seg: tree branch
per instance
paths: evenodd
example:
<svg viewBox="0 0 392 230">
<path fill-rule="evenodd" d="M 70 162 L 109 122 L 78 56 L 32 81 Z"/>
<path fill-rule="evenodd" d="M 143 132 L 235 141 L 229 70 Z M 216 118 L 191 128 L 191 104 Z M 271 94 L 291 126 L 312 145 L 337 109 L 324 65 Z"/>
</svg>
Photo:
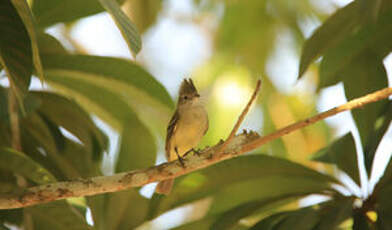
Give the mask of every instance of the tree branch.
<svg viewBox="0 0 392 230">
<path fill-rule="evenodd" d="M 185 167 L 178 161 L 169 162 L 145 169 L 121 173 L 110 176 L 103 176 L 86 179 L 81 179 L 37 186 L 29 188 L 20 196 L 12 195 L 5 197 L 0 197 L 0 209 L 5 209 L 18 208 L 47 202 L 72 197 L 88 196 L 110 192 L 114 192 L 145 185 L 152 182 L 164 180 L 177 177 L 237 156 L 255 149 L 266 143 L 299 129 L 341 112 L 358 108 L 370 103 L 378 101 L 387 97 L 392 94 L 392 88 L 386 88 L 353 100 L 345 104 L 288 126 L 264 137 L 260 137 L 257 133 L 253 132 L 240 134 L 233 137 L 226 147 L 223 153 L 216 157 L 213 155 L 219 151 L 224 143 L 220 143 L 214 146 L 203 149 L 199 155 L 189 154 L 183 158 Z"/>
</svg>

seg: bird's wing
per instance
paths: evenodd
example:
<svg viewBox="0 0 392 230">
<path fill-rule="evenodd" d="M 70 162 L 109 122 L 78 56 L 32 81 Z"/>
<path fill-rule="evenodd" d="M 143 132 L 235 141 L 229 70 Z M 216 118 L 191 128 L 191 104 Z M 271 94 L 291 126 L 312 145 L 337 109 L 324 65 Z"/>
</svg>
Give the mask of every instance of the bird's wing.
<svg viewBox="0 0 392 230">
<path fill-rule="evenodd" d="M 170 159 L 171 141 L 174 134 L 176 132 L 179 118 L 179 114 L 177 110 L 176 111 L 172 117 L 167 128 L 166 142 L 165 149 L 166 153 L 166 157 L 169 161 Z"/>
<path fill-rule="evenodd" d="M 209 128 L 209 121 L 207 117 L 207 122 L 206 127 L 204 131 L 203 136 L 206 134 Z"/>
</svg>

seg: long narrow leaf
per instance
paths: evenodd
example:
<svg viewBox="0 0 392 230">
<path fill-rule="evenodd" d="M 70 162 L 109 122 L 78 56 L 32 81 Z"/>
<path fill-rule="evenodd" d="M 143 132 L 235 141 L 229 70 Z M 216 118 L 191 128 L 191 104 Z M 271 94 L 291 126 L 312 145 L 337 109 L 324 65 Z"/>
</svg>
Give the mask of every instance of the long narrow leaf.
<svg viewBox="0 0 392 230">
<path fill-rule="evenodd" d="M 22 100 L 21 94 L 24 94 L 27 90 L 29 86 L 33 67 L 33 56 L 30 37 L 22 20 L 17 11 L 11 2 L 12 1 L 1 1 L 0 4 L 0 22 L 0 32 L 1 36 L 0 41 L 0 61 L 7 74 L 8 77 L 15 86 L 14 90 L 18 93 L 18 98 Z"/>
<path fill-rule="evenodd" d="M 26 28 L 30 38 L 33 56 L 33 60 L 34 66 L 38 76 L 39 76 L 42 82 L 44 79 L 43 70 L 40 57 L 37 41 L 37 37 L 34 18 L 26 1 L 24 0 L 12 0 L 12 2 L 14 6 L 18 12 Z"/>
<path fill-rule="evenodd" d="M 325 148 L 319 151 L 312 156 L 312 160 L 321 162 L 334 164 L 341 170 L 351 177 L 359 186 L 360 182 L 359 169 L 357 159 L 357 153 L 355 144 L 353 136 L 350 132 L 337 140 Z"/>
<path fill-rule="evenodd" d="M 0 152 L 0 168 L 6 170 L 19 174 L 31 180 L 36 183 L 41 184 L 49 183 L 57 180 L 44 168 L 40 165 L 24 154 L 11 149 L 2 149 Z"/>
<path fill-rule="evenodd" d="M 142 43 L 141 44 L 141 39 L 138 31 L 135 25 L 131 21 L 128 17 L 121 9 L 118 3 L 114 0 L 98 0 L 105 9 L 111 15 L 124 38 L 132 54 L 133 53 L 135 57 L 137 54 L 141 49 Z"/>
</svg>

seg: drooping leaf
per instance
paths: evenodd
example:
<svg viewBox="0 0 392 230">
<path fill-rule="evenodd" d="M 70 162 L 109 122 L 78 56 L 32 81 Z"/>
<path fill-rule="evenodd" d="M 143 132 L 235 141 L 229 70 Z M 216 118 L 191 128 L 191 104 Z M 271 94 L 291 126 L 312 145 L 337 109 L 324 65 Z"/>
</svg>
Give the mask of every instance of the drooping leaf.
<svg viewBox="0 0 392 230">
<path fill-rule="evenodd" d="M 81 1 L 75 0 L 39 0 L 37 1 L 33 1 L 32 8 L 33 13 L 36 18 L 38 24 L 42 27 L 47 27 L 56 23 L 63 22 L 69 22 L 98 13 L 104 11 L 103 7 L 99 3 L 97 0 L 85 0 Z M 120 3 L 124 2 L 124 0 L 117 1 Z"/>
<path fill-rule="evenodd" d="M 367 0 L 360 0 L 356 2 L 358 2 L 360 7 L 361 18 L 364 23 L 369 23 L 369 22 L 373 23 L 376 22 L 378 17 L 383 0 L 365 1 Z"/>
<path fill-rule="evenodd" d="M 169 196 L 163 198 L 156 195 L 152 198 L 157 200 L 154 209 L 148 218 L 151 218 L 163 212 L 187 203 L 209 196 L 217 194 L 222 191 L 227 190 L 229 185 L 236 186 L 235 183 L 252 183 L 247 181 L 258 179 L 262 176 L 267 182 L 274 183 L 271 178 L 283 177 L 290 178 L 306 178 L 311 181 L 315 181 L 326 186 L 330 183 L 339 183 L 334 179 L 326 175 L 321 174 L 316 171 L 307 168 L 301 165 L 285 160 L 264 155 L 251 155 L 237 158 L 214 165 L 214 167 L 207 168 L 176 179 L 173 189 Z"/>
<path fill-rule="evenodd" d="M 356 212 L 358 213 L 354 213 L 353 218 L 353 230 L 370 230 L 372 229 L 369 224 L 367 220 L 366 214 L 360 213 L 362 212 Z"/>
<path fill-rule="evenodd" d="M 321 56 L 325 51 L 334 46 L 352 32 L 353 28 L 356 26 L 358 21 L 359 5 L 357 1 L 355 1 L 338 10 L 323 23 L 312 35 L 304 44 L 301 56 L 298 77 L 299 79 L 303 75 L 311 63 Z"/>
<path fill-rule="evenodd" d="M 392 36 L 392 25 L 390 22 L 392 19 L 392 9 L 387 9 L 379 18 L 378 22 L 375 24 L 371 23 L 365 25 L 351 35 L 346 37 L 338 44 L 326 52 L 321 63 L 319 73 L 320 71 L 320 81 L 319 88 L 323 88 L 335 84 L 340 81 L 342 81 L 346 74 L 345 71 L 349 70 L 356 71 L 356 67 L 362 67 L 358 64 L 354 64 L 370 54 L 374 57 L 375 56 L 377 61 L 382 60 L 392 49 L 392 45 L 389 41 Z M 374 65 L 374 61 L 369 58 L 368 59 Z M 352 77 L 352 79 L 356 79 L 356 77 Z M 377 83 L 379 81 L 373 81 Z"/>
<path fill-rule="evenodd" d="M 372 163 L 378 146 L 384 136 L 390 125 L 392 120 L 392 101 L 389 100 L 385 105 L 380 115 L 379 114 L 376 121 L 375 121 L 371 131 L 365 144 L 364 145 L 364 149 L 365 163 L 369 169 L 368 171 L 371 172 L 373 164 Z M 371 175 L 368 176 L 371 177 Z"/>
<path fill-rule="evenodd" d="M 376 185 L 375 189 L 373 190 L 378 190 L 387 185 L 388 184 L 392 183 L 392 162 L 391 157 L 388 161 L 388 163 L 383 175 L 382 176 Z"/>
<path fill-rule="evenodd" d="M 210 229 L 211 225 L 216 221 L 216 217 L 214 216 L 209 216 L 211 217 L 204 218 L 200 220 L 195 221 L 188 223 L 182 225 L 171 229 L 172 230 L 195 230 L 206 229 Z"/>
<path fill-rule="evenodd" d="M 160 130 L 165 130 L 165 123 L 169 118 L 170 111 L 173 107 L 173 103 L 169 95 L 163 86 L 158 83 L 151 75 L 138 66 L 125 60 L 113 58 L 106 58 L 91 56 L 55 55 L 43 59 L 48 82 L 60 92 L 78 101 L 86 110 L 91 111 L 116 129 L 122 131 L 122 123 L 131 117 L 136 112 L 140 119 L 146 126 Z"/>
<path fill-rule="evenodd" d="M 289 216 L 290 212 L 282 212 L 270 216 L 266 218 L 265 218 L 257 223 L 251 228 L 248 230 L 256 230 L 263 229 L 270 230 L 275 229 L 278 224 L 284 221 L 287 216 Z"/>
<path fill-rule="evenodd" d="M 131 18 L 132 22 L 134 22 L 134 23 L 140 32 L 141 33 L 143 33 L 149 29 L 156 21 L 158 17 L 159 13 L 162 8 L 163 2 L 154 0 L 132 0 L 134 1 L 129 1 L 125 3 L 123 8 Z"/>
<path fill-rule="evenodd" d="M 106 89 L 82 80 L 76 79 L 69 79 L 57 72 L 55 73 L 51 73 L 47 72 L 47 77 L 48 79 L 54 87 L 64 94 L 71 95 L 77 102 L 96 115 L 101 119 L 109 124 L 117 130 L 122 130 L 122 124 L 127 120 L 137 117 L 130 106 L 118 95 Z"/>
<path fill-rule="evenodd" d="M 213 194 L 211 194 L 213 198 L 212 204 L 209 213 L 213 214 L 222 212 L 233 208 L 239 205 L 250 202 L 263 200 L 268 201 L 279 201 L 279 199 L 286 199 L 292 197 L 298 197 L 313 194 L 319 194 L 331 189 L 330 184 L 311 177 L 300 177 L 293 175 L 268 175 L 261 178 L 250 180 L 246 180 L 228 185 L 225 187 L 220 189 Z"/>
<path fill-rule="evenodd" d="M 11 1 L 0 1 L 0 10 L 2 13 L 0 16 L 0 32 L 1 36 L 0 41 L 0 61 L 10 81 L 15 85 L 14 89 L 20 100 L 22 99 L 21 94 L 25 93 L 29 87 L 33 66 L 33 55 L 30 37 L 22 20 Z"/>
<path fill-rule="evenodd" d="M 47 170 L 27 156 L 23 153 L 10 149 L 0 149 L 0 168 L 6 170 L 13 172 L 25 177 L 38 184 L 42 184 L 54 182 L 57 180 Z"/>
<path fill-rule="evenodd" d="M 32 95 L 40 99 L 41 105 L 37 111 L 45 118 L 51 121 L 58 126 L 64 128 L 77 137 L 80 141 L 86 145 L 89 152 L 98 154 L 107 148 L 108 142 L 107 137 L 102 132 L 94 123 L 88 114 L 74 102 L 66 98 L 53 93 L 41 92 L 32 92 Z"/>
<path fill-rule="evenodd" d="M 319 204 L 319 209 L 317 209 L 318 214 L 320 217 L 320 221 L 317 225 L 316 229 L 325 230 L 336 229 L 342 222 L 351 217 L 353 210 L 353 205 L 354 199 L 351 197 L 345 197 L 342 199 L 336 199 Z"/>
<path fill-rule="evenodd" d="M 359 170 L 357 162 L 357 153 L 353 136 L 351 132 L 338 139 L 329 145 L 312 156 L 312 160 L 327 163 L 334 164 L 341 170 L 351 177 L 359 186 L 360 184 L 360 179 Z"/>
<path fill-rule="evenodd" d="M 0 223 L 6 223 L 18 226 L 22 223 L 23 217 L 22 209 L 12 209 L 8 210 L 0 210 Z"/>
<path fill-rule="evenodd" d="M 115 193 L 107 194 L 106 201 L 106 206 L 105 210 L 106 216 L 106 229 L 120 230 L 124 230 L 133 229 L 138 226 L 144 222 L 147 214 L 149 200 L 141 196 L 136 189 L 133 189 L 129 191 L 123 191 Z"/>
<path fill-rule="evenodd" d="M 118 172 L 133 170 L 148 167 L 154 164 L 156 157 L 156 152 L 155 141 L 149 130 L 141 123 L 137 117 L 131 117 L 123 125 L 120 149 L 117 159 L 115 171 Z M 105 209 L 97 209 L 96 212 L 103 211 L 105 216 L 105 229 L 122 230 L 133 228 L 143 223 L 146 217 L 149 205 L 149 200 L 140 195 L 137 189 L 133 189 L 129 190 L 105 195 Z"/>
<path fill-rule="evenodd" d="M 142 44 L 141 42 L 141 38 L 136 27 L 122 10 L 119 5 L 115 0 L 98 0 L 108 13 L 111 15 L 125 40 L 131 52 L 135 56 L 141 49 Z"/>
<path fill-rule="evenodd" d="M 149 130 L 135 117 L 135 119 L 130 119 L 124 123 L 121 138 L 121 144 L 116 166 L 116 172 L 120 172 L 134 170 L 152 166 L 155 163 L 157 150 L 155 145 L 155 141 Z"/>
<path fill-rule="evenodd" d="M 24 211 L 31 215 L 34 229 L 47 230 L 84 230 L 93 229 L 87 223 L 85 219 L 77 209 L 65 201 L 56 201 L 45 204 L 43 204 L 26 208 Z"/>
<path fill-rule="evenodd" d="M 26 1 L 24 0 L 12 0 L 12 2 L 14 6 L 22 20 L 29 35 L 31 42 L 32 52 L 33 56 L 32 56 L 35 69 L 37 74 L 41 80 L 42 82 L 44 79 L 43 70 L 40 57 L 37 41 L 37 37 L 34 18 Z"/>
<path fill-rule="evenodd" d="M 388 80 L 386 71 L 382 61 L 383 60 L 367 52 L 362 55 L 357 57 L 351 64 L 344 69 L 342 73 L 344 77 L 343 80 L 344 84 L 345 94 L 348 100 L 351 100 L 383 88 L 388 87 Z M 372 132 L 381 113 L 387 102 L 385 99 L 368 105 L 361 109 L 351 111 L 356 125 L 360 135 L 362 145 L 365 150 L 367 141 L 371 136 Z M 370 174 L 374 156 L 373 152 L 364 152 L 365 166 L 369 176 Z"/>
<path fill-rule="evenodd" d="M 2 223 L 0 223 L 0 230 L 12 230 L 6 226 Z"/>
<path fill-rule="evenodd" d="M 389 230 L 392 225 L 392 202 L 390 198 L 390 194 L 392 193 L 392 184 L 390 178 L 392 177 L 391 174 L 391 168 L 392 163 L 389 163 L 388 170 L 389 181 L 385 183 L 382 187 L 377 188 L 377 201 L 376 205 L 377 217 L 377 222 L 376 224 L 379 230 Z"/>
<path fill-rule="evenodd" d="M 311 208 L 303 208 L 296 211 L 294 211 L 280 222 L 276 228 L 278 230 L 282 230 L 287 229 L 294 228 L 298 230 L 309 230 L 314 229 L 314 228 L 317 224 L 319 220 L 319 217 L 315 211 Z"/>
<path fill-rule="evenodd" d="M 263 199 L 242 204 L 225 212 L 221 214 L 219 213 L 212 216 L 216 216 L 216 220 L 211 225 L 211 229 L 218 230 L 231 229 L 238 224 L 240 220 L 246 217 L 250 216 L 255 213 L 259 214 L 261 212 L 277 208 L 281 206 L 289 203 L 298 198 L 304 194 L 296 194 L 292 193 L 290 194 L 286 194 L 282 196 L 267 197 Z M 211 205 L 213 210 L 214 207 L 214 203 Z M 211 216 L 212 215 L 207 215 L 207 218 Z"/>
<path fill-rule="evenodd" d="M 377 196 L 377 200 L 375 206 L 376 206 L 377 218 L 376 224 L 379 230 L 385 230 L 389 229 L 392 224 L 392 202 L 390 198 L 390 194 L 392 193 L 392 161 L 390 158 L 383 175 L 378 182 L 375 187 L 371 196 Z"/>
<path fill-rule="evenodd" d="M 67 52 L 66 50 L 58 40 L 54 37 L 46 33 L 40 32 L 42 33 L 38 33 L 37 39 L 40 52 L 43 55 L 48 55 L 63 54 L 67 54 Z"/>
<path fill-rule="evenodd" d="M 43 59 L 45 71 L 58 72 L 63 76 L 69 78 L 82 80 L 95 83 L 96 85 L 100 85 L 112 90 L 120 94 L 137 97 L 140 102 L 146 102 L 148 98 L 156 101 L 169 108 L 175 107 L 170 96 L 163 86 L 150 74 L 138 65 L 130 61 L 124 59 L 105 57 L 82 55 L 46 55 Z"/>
<path fill-rule="evenodd" d="M 345 198 L 337 200 L 333 200 L 325 202 L 312 206 L 293 211 L 289 211 L 277 213 L 263 219 L 254 225 L 250 230 L 268 229 L 281 230 L 287 229 L 291 228 L 301 230 L 311 230 L 315 229 L 319 230 L 335 229 L 342 222 L 350 217 L 352 213 L 352 209 L 353 199 L 349 197 L 345 197 Z"/>
</svg>

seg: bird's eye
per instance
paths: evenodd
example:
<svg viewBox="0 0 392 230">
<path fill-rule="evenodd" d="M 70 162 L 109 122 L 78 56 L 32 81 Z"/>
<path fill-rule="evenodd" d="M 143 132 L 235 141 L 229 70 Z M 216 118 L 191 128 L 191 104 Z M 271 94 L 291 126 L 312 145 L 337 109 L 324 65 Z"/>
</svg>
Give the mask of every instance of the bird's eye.
<svg viewBox="0 0 392 230">
<path fill-rule="evenodd" d="M 184 99 L 187 100 L 188 98 L 188 96 L 184 96 Z"/>
</svg>

